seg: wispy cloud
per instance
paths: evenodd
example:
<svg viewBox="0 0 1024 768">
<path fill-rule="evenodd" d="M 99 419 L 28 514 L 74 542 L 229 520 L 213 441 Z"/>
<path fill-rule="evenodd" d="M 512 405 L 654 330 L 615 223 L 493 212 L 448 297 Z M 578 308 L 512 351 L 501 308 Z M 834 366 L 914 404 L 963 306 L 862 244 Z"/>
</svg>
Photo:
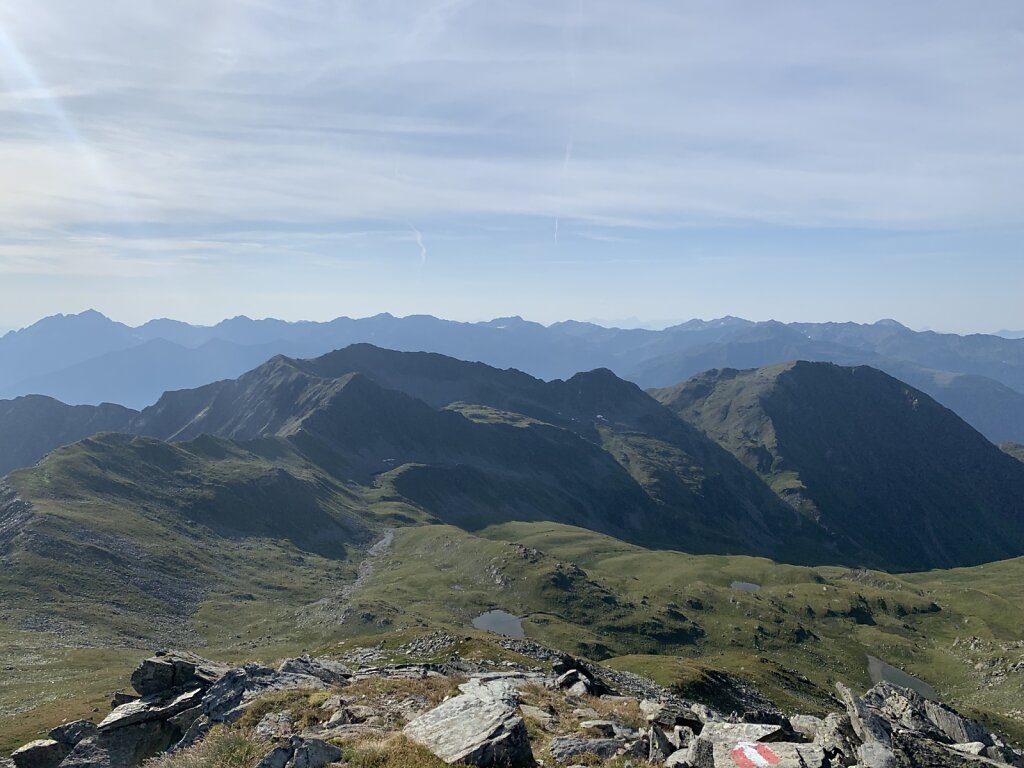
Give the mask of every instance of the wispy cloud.
<svg viewBox="0 0 1024 768">
<path fill-rule="evenodd" d="M 0 131 L 0 221 L 51 223 L 121 217 L 178 220 L 248 215 L 293 221 L 335 217 L 427 217 L 440 214 L 545 215 L 555 202 L 560 218 L 717 219 L 804 224 L 912 225 L 1016 219 L 1024 198 L 1019 182 L 1024 165 L 1022 81 L 1016 75 L 1020 44 L 1012 29 L 1020 7 L 1005 1 L 978 15 L 955 3 L 884 5 L 830 4 L 638 3 L 470 2 L 323 5 L 309 0 L 279 6 L 240 0 L 118 3 L 98 0 L 85 11 L 68 1 L 43 4 L 6 4 L 0 12 L 6 50 L 20 50 L 25 66 L 4 65 L 1 101 L 16 118 Z M 565 152 L 556 182 L 545 149 L 560 133 Z M 19 125 L 18 114 L 37 114 L 43 101 L 65 118 Z M 107 169 L 107 180 L 96 179 L 95 166 Z"/>
<path fill-rule="evenodd" d="M 0 272 L 59 263 L 78 253 L 80 268 L 109 269 L 159 251 L 168 264 L 195 252 L 230 261 L 270 253 L 301 260 L 360 261 L 408 244 L 409 232 L 388 233 L 388 222 L 414 221 L 425 232 L 539 231 L 547 247 L 574 241 L 611 244 L 633 233 L 714 227 L 856 228 L 887 231 L 1018 227 L 1024 199 L 1024 79 L 1020 77 L 1022 13 L 1018 0 L 995 0 L 979 10 L 958 0 L 802 2 L 555 0 L 384 0 L 378 3 L 244 0 L 156 0 L 28 3 L 0 0 L 0 230 L 32 233 L 32 245 L 3 244 Z M 194 235 L 208 228 L 236 222 L 261 222 L 244 242 Z M 84 227 L 109 239 L 86 246 L 65 236 Z M 479 250 L 478 265 L 503 246 L 497 234 Z M 378 233 L 327 243 L 324 231 Z M 422 263 L 428 248 L 416 233 Z"/>
</svg>

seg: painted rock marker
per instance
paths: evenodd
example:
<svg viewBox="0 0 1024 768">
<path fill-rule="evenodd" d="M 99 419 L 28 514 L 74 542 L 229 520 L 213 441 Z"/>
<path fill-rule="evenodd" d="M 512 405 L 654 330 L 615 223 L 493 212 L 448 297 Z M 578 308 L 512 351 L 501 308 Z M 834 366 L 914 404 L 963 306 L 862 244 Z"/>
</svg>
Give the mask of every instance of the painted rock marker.
<svg viewBox="0 0 1024 768">
<path fill-rule="evenodd" d="M 750 742 L 739 742 L 735 748 L 730 752 L 730 756 L 735 764 L 741 768 L 761 768 L 779 764 L 781 760 L 767 744 Z"/>
</svg>

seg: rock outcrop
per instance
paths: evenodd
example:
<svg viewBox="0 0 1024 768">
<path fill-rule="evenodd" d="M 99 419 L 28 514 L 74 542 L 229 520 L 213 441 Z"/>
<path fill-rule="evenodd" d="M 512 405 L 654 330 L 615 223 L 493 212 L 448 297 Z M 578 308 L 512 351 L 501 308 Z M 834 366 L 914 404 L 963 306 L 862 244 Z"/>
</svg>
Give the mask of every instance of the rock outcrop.
<svg viewBox="0 0 1024 768">
<path fill-rule="evenodd" d="M 505 680 L 498 679 L 489 681 L 473 680 L 458 687 L 462 693 L 408 723 L 403 732 L 411 740 L 425 747 L 449 764 L 466 763 L 478 766 L 517 766 L 533 764 L 533 755 L 524 720 L 517 711 L 519 696 L 513 684 Z"/>
<path fill-rule="evenodd" d="M 354 671 L 336 661 L 305 656 L 285 661 L 275 669 L 257 664 L 228 668 L 190 654 L 165 653 L 144 661 L 131 678 L 139 697 L 125 697 L 99 724 L 80 720 L 53 728 L 48 739 L 31 742 L 0 763 L 0 768 L 138 768 L 150 755 L 184 750 L 206 739 L 213 726 L 239 730 L 258 750 L 257 768 L 324 768 L 343 760 L 341 745 L 394 742 L 401 722 L 404 739 L 449 763 L 477 766 L 593 765 L 614 760 L 670 768 L 974 768 L 987 765 L 1024 767 L 1024 756 L 978 723 L 951 708 L 889 683 L 879 683 L 861 697 L 843 685 L 837 685 L 842 710 L 821 717 L 759 709 L 727 716 L 699 703 L 685 701 L 650 682 L 640 682 L 594 665 L 542 649 L 535 657 L 545 666 L 467 666 L 463 661 L 367 667 Z M 614 690 L 611 679 L 634 688 L 633 696 Z M 296 692 L 286 697 L 266 698 L 281 691 Z M 422 691 L 436 692 L 431 703 Z"/>
</svg>

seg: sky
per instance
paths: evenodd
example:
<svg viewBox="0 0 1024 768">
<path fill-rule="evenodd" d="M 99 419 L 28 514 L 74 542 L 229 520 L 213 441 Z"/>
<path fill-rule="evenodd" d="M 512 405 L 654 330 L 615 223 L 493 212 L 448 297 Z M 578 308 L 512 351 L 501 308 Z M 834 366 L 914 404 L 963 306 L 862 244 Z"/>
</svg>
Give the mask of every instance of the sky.
<svg viewBox="0 0 1024 768">
<path fill-rule="evenodd" d="M 353 2 L 342 0 L 47 0 L 0 0 L 0 327 L 19 327 L 48 314 L 94 309 L 131 324 L 162 316 L 207 323 L 238 314 L 294 320 L 420 312 L 466 321 L 516 314 L 545 323 L 568 318 L 659 324 L 727 315 L 793 321 L 898 319 L 911 327 L 966 332 L 1024 328 L 1024 4 L 1018 1 L 753 0 L 445 0 Z"/>
</svg>

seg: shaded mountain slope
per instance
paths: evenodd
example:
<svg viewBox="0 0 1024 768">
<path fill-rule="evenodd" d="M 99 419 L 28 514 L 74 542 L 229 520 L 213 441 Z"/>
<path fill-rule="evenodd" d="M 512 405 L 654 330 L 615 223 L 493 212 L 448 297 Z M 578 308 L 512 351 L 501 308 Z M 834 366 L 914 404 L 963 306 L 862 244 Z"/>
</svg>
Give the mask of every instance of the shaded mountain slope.
<svg viewBox="0 0 1024 768">
<path fill-rule="evenodd" d="M 396 442 L 383 451 L 392 462 L 444 465 L 412 469 L 401 476 L 404 490 L 432 500 L 433 510 L 445 503 L 467 509 L 474 504 L 465 491 L 470 486 L 484 492 L 479 466 L 515 468 L 526 456 L 545 456 L 545 460 L 515 471 L 544 478 L 552 474 L 550 450 L 524 444 L 524 436 L 547 430 L 561 441 L 575 441 L 568 458 L 557 459 L 564 468 L 573 466 L 573 456 L 593 453 L 590 472 L 582 469 L 569 485 L 581 505 L 586 498 L 601 512 L 586 523 L 577 510 L 571 523 L 608 531 L 612 520 L 624 514 L 631 522 L 627 538 L 647 537 L 665 546 L 695 551 L 755 552 L 808 562 L 817 557 L 834 557 L 827 537 L 778 501 L 753 473 L 697 430 L 681 421 L 641 390 L 604 369 L 578 374 L 566 381 L 545 382 L 514 370 L 500 370 L 478 363 L 468 363 L 432 353 L 401 353 L 365 345 L 354 345 L 313 360 L 296 361 L 280 357 L 234 381 L 222 382 L 192 391 L 169 393 L 139 416 L 132 429 L 166 439 L 187 439 L 204 432 L 243 440 L 267 434 L 286 434 L 301 424 L 304 435 L 332 433 L 329 443 L 337 448 L 352 436 L 337 429 L 340 420 L 327 405 L 338 384 L 357 373 L 432 406 L 458 412 L 489 427 L 489 434 L 500 437 L 500 456 L 466 436 L 466 426 L 446 415 L 413 438 L 410 424 L 420 424 L 427 416 L 402 412 L 408 423 L 395 428 Z M 538 519 L 562 507 L 541 494 L 526 506 L 500 503 L 504 495 L 490 490 L 476 507 L 505 509 L 515 519 Z M 643 493 L 617 494 L 619 512 L 584 488 L 596 478 L 611 478 L 624 470 Z M 394 415 L 400 401 L 365 406 L 364 413 Z M 672 530 L 654 535 L 648 528 L 657 519 Z M 530 497 L 529 482 L 518 482 L 517 498 Z M 356 471 L 351 455 L 344 465 Z M 562 483 L 576 471 L 562 473 Z M 462 517 L 479 521 L 480 513 Z M 424 477 L 432 478 L 427 492 Z"/>
<path fill-rule="evenodd" d="M 26 396 L 8 401 L 0 401 L 0 476 L 18 467 L 30 466 L 56 447 L 80 440 L 98 432 L 125 430 L 136 412 L 118 405 L 106 404 L 99 406 L 70 406 L 45 396 Z"/>
<path fill-rule="evenodd" d="M 1024 466 L 1002 452 L 955 415 L 923 393 L 869 367 L 845 368 L 825 363 L 797 362 L 750 371 L 718 370 L 699 375 L 678 386 L 652 392 L 660 401 L 708 434 L 762 476 L 790 504 L 834 534 L 846 549 L 902 569 L 957 566 L 1011 557 L 1024 553 Z"/>
</svg>

